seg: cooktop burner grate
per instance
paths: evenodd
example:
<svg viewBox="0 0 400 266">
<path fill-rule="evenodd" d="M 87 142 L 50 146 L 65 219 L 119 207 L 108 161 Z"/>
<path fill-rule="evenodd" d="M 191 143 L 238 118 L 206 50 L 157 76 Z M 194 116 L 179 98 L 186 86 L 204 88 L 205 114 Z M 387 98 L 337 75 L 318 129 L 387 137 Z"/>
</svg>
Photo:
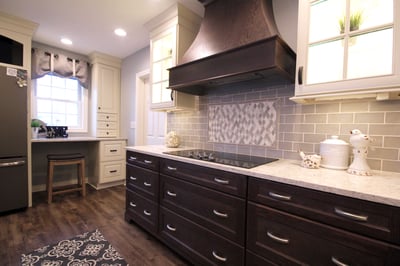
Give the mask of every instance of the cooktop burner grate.
<svg viewBox="0 0 400 266">
<path fill-rule="evenodd" d="M 237 154 L 198 149 L 193 149 L 191 150 L 183 150 L 179 151 L 163 152 L 166 154 L 195 159 L 200 160 L 218 163 L 221 164 L 234 166 L 248 169 L 264 164 L 279 160 L 274 158 L 269 158 L 254 156 Z"/>
</svg>

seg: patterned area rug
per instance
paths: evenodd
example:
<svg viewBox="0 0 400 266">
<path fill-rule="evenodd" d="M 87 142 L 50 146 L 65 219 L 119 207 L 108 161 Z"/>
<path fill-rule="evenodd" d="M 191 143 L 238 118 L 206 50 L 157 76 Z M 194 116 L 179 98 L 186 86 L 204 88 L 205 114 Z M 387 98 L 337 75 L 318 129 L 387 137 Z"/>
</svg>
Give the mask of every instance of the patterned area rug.
<svg viewBox="0 0 400 266">
<path fill-rule="evenodd" d="M 46 265 L 57 266 L 62 265 L 75 266 L 82 265 L 89 266 L 100 265 L 107 266 L 128 265 L 118 252 L 113 248 L 100 232 L 97 228 L 95 231 L 84 233 L 68 240 L 63 240 L 54 245 L 48 245 L 35 250 L 28 254 L 22 254 L 21 259 L 21 265 Z"/>
</svg>

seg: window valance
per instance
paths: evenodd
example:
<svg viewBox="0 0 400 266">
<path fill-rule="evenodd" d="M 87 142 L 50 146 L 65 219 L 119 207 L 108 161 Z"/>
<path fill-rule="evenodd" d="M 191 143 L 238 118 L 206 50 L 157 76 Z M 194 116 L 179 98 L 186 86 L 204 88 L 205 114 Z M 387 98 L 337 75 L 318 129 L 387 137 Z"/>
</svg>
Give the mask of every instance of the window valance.
<svg viewBox="0 0 400 266">
<path fill-rule="evenodd" d="M 41 77 L 47 74 L 52 73 L 65 78 L 75 77 L 83 87 L 88 88 L 90 79 L 90 66 L 88 62 L 78 59 L 74 59 L 61 54 L 57 54 L 48 52 L 37 48 L 32 48 L 32 67 L 31 71 L 32 79 L 36 79 Z"/>
</svg>

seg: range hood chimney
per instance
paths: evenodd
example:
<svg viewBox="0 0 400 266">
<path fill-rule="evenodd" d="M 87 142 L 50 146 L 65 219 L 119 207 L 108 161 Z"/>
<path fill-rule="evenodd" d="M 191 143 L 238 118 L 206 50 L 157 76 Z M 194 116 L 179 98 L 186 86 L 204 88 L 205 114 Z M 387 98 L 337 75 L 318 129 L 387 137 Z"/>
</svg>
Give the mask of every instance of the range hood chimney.
<svg viewBox="0 0 400 266">
<path fill-rule="evenodd" d="M 296 55 L 286 43 L 280 38 L 273 14 L 272 0 L 199 0 L 205 7 L 205 14 L 198 34 L 178 65 L 169 69 L 169 85 L 171 89 L 197 95 L 205 95 L 210 88 L 238 85 L 242 87 L 247 85 L 252 87 L 256 84 L 269 85 L 294 81 L 295 73 Z"/>
</svg>

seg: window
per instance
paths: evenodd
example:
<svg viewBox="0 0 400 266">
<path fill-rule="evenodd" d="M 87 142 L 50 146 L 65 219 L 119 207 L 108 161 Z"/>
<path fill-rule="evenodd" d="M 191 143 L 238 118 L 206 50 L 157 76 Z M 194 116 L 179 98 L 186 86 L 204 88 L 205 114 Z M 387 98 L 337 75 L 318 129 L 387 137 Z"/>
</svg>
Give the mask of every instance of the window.
<svg viewBox="0 0 400 266">
<path fill-rule="evenodd" d="M 50 74 L 48 74 L 40 78 L 34 80 L 34 93 L 32 103 L 33 110 L 32 111 L 33 117 L 40 119 L 49 126 L 68 126 L 68 132 L 87 132 L 87 111 L 88 107 L 87 100 L 87 90 L 82 87 L 76 79 L 72 78 L 65 78 Z"/>
</svg>

